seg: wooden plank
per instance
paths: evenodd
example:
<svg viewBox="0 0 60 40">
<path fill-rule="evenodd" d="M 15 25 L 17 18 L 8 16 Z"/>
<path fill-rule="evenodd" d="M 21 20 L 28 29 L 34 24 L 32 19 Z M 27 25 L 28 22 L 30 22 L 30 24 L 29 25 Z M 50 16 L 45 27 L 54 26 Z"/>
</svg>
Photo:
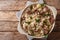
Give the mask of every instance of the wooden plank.
<svg viewBox="0 0 60 40">
<path fill-rule="evenodd" d="M 60 21 L 60 10 L 58 8 L 57 11 L 56 21 Z"/>
<path fill-rule="evenodd" d="M 17 31 L 18 22 L 13 22 L 9 21 L 11 22 L 0 22 L 0 32 L 4 31 L 2 32 L 6 31 L 5 32 L 13 31 L 11 32 Z"/>
<path fill-rule="evenodd" d="M 60 14 L 60 9 L 57 9 L 58 14 Z"/>
<path fill-rule="evenodd" d="M 26 0 L 0 0 L 0 10 L 19 10 L 23 8 L 24 8 L 24 7 Z"/>
<path fill-rule="evenodd" d="M 48 37 L 47 39 L 50 40 L 60 40 L 60 32 L 52 32 Z"/>
<path fill-rule="evenodd" d="M 0 21 L 19 21 L 17 20 L 16 13 L 19 11 L 0 11 Z"/>
<path fill-rule="evenodd" d="M 14 40 L 28 40 L 26 36 L 27 35 L 20 34 L 19 32 L 15 32 L 14 35 Z"/>
<path fill-rule="evenodd" d="M 60 21 L 56 21 L 55 26 L 53 30 L 55 32 L 60 32 Z"/>
<path fill-rule="evenodd" d="M 56 21 L 60 21 L 60 14 L 57 14 L 56 19 Z"/>
<path fill-rule="evenodd" d="M 17 31 L 18 21 L 0 21 L 0 31 Z M 56 23 L 53 31 L 56 32 L 60 32 L 60 21 L 56 21 Z"/>
<path fill-rule="evenodd" d="M 60 0 L 45 0 L 46 4 L 54 6 L 58 9 L 60 9 Z"/>
<path fill-rule="evenodd" d="M 24 8 L 26 3 L 28 0 L 5 0 L 0 0 L 0 10 L 20 10 Z M 59 4 L 60 1 L 58 0 L 45 0 L 48 5 L 52 5 L 56 7 L 58 9 L 60 9 L 60 2 Z M 29 0 L 30 1 L 38 1 L 36 0 Z"/>
<path fill-rule="evenodd" d="M 27 40 L 27 37 L 26 36 L 21 34 L 18 32 L 0 32 L 0 40 Z"/>
<path fill-rule="evenodd" d="M 7 0 L 3 1 L 0 1 L 0 10 L 18 10 L 23 9 L 27 0 L 18 0 L 8 1 L 10 0 L 6 1 Z M 48 5 L 52 5 L 56 7 L 58 9 L 60 9 L 60 7 L 59 0 L 46 0 L 46 2 Z M 37 0 L 33 0 L 31 1 L 35 1 Z"/>
<path fill-rule="evenodd" d="M 13 33 L 11 32 L 0 32 L 0 40 L 13 40 Z"/>
<path fill-rule="evenodd" d="M 21 34 L 18 32 L 0 32 L 0 40 L 27 40 L 27 37 L 26 36 Z"/>
</svg>

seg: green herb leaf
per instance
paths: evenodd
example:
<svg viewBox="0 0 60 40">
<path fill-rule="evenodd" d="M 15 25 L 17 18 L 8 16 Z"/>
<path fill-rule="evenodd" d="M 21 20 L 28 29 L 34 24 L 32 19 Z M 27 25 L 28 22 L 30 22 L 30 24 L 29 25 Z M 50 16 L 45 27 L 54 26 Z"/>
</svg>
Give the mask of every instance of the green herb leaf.
<svg viewBox="0 0 60 40">
<path fill-rule="evenodd" d="M 33 8 L 32 4 L 30 7 L 31 11 Z"/>
<path fill-rule="evenodd" d="M 46 5 L 45 4 L 41 4 L 42 7 Z"/>
<path fill-rule="evenodd" d="M 45 13 L 41 15 L 43 16 L 43 17 L 52 15 L 48 12 Z"/>
<path fill-rule="evenodd" d="M 32 19 L 32 16 L 30 16 L 30 19 Z"/>
<path fill-rule="evenodd" d="M 48 16 L 52 15 L 48 13 L 47 16 Z"/>
<path fill-rule="evenodd" d="M 43 14 L 43 17 L 52 15 L 48 13 L 49 14 Z"/>
<path fill-rule="evenodd" d="M 27 22 L 25 23 L 30 24 L 32 22 Z"/>
<path fill-rule="evenodd" d="M 47 20 L 46 18 L 43 22 L 43 24 L 47 25 Z"/>
<path fill-rule="evenodd" d="M 40 22 L 40 19 L 35 19 L 36 22 Z"/>
<path fill-rule="evenodd" d="M 45 38 L 49 37 L 47 36 L 49 35 L 45 35 Z"/>
<path fill-rule="evenodd" d="M 31 36 L 34 36 L 34 31 L 32 30 L 30 30 L 31 34 Z"/>
<path fill-rule="evenodd" d="M 43 17 L 47 16 L 45 15 L 47 14 L 43 14 Z"/>
</svg>

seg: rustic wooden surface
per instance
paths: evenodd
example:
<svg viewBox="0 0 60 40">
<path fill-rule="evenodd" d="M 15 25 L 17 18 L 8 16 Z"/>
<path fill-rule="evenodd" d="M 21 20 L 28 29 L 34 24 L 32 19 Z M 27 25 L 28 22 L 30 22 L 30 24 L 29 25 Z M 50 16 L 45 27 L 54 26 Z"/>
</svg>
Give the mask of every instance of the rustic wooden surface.
<svg viewBox="0 0 60 40">
<path fill-rule="evenodd" d="M 26 3 L 28 0 L 0 0 L 0 40 L 28 40 L 26 36 L 19 33 L 17 30 L 18 21 L 16 17 L 16 12 L 18 12 L 18 11 L 23 9 L 24 8 Z M 60 0 L 45 0 L 46 4 L 51 5 L 57 8 L 58 13 L 57 16 L 56 20 L 56 24 L 52 32 L 48 37 L 47 40 L 60 40 Z M 28 1 L 33 1 L 33 2 L 37 0 L 30 0 Z M 32 39 L 35 40 L 42 40 L 40 39 Z"/>
</svg>

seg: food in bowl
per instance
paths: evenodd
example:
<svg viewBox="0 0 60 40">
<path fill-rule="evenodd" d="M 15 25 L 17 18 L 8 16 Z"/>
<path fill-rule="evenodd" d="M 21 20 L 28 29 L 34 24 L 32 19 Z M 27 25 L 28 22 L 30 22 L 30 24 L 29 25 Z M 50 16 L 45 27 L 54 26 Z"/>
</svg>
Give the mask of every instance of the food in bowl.
<svg viewBox="0 0 60 40">
<path fill-rule="evenodd" d="M 24 33 L 25 31 L 28 35 L 33 36 L 39 37 L 48 35 L 52 27 L 54 22 L 54 18 L 53 13 L 45 4 L 41 4 L 37 3 L 38 4 L 33 4 L 27 7 L 26 7 L 21 16 L 20 22 L 21 26 L 21 27 L 24 31 Z"/>
</svg>

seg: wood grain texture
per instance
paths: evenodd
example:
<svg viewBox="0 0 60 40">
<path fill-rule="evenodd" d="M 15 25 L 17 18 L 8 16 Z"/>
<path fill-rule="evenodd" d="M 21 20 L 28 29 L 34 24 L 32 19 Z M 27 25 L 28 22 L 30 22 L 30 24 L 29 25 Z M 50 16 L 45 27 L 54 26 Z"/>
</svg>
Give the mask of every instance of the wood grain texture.
<svg viewBox="0 0 60 40">
<path fill-rule="evenodd" d="M 28 40 L 26 36 L 26 35 L 21 34 L 18 32 L 14 32 L 14 40 Z"/>
<path fill-rule="evenodd" d="M 27 40 L 27 37 L 26 36 L 21 34 L 18 32 L 0 32 L 0 40 Z"/>
<path fill-rule="evenodd" d="M 12 31 L 12 32 L 17 31 L 18 22 L 12 22 L 14 21 L 10 22 L 0 22 L 0 32 L 5 32 L 3 31 L 7 32 Z"/>
<path fill-rule="evenodd" d="M 57 13 L 56 20 L 56 21 L 60 21 L 60 17 L 59 19 L 60 15 L 60 12 L 58 15 Z"/>
<path fill-rule="evenodd" d="M 24 8 L 24 7 L 26 0 L 22 1 L 23 0 L 2 0 L 4 1 L 0 0 L 0 10 L 19 10 L 23 8 Z"/>
<path fill-rule="evenodd" d="M 19 21 L 17 20 L 16 13 L 19 11 L 0 11 L 0 21 Z"/>
<path fill-rule="evenodd" d="M 0 0 L 0 10 L 20 10 L 24 8 L 27 1 L 38 1 L 36 0 Z M 58 9 L 60 9 L 60 0 L 45 0 L 48 5 L 51 5 L 57 8 Z"/>
<path fill-rule="evenodd" d="M 56 21 L 55 26 L 53 30 L 53 32 L 60 32 L 60 21 Z"/>
<path fill-rule="evenodd" d="M 48 36 L 47 40 L 60 40 L 60 32 L 53 32 Z"/>
<path fill-rule="evenodd" d="M 51 5 L 57 8 L 58 9 L 60 9 L 60 0 L 45 0 L 46 4 Z"/>
<path fill-rule="evenodd" d="M 11 32 L 0 32 L 0 40 L 13 40 L 13 33 Z"/>
</svg>

